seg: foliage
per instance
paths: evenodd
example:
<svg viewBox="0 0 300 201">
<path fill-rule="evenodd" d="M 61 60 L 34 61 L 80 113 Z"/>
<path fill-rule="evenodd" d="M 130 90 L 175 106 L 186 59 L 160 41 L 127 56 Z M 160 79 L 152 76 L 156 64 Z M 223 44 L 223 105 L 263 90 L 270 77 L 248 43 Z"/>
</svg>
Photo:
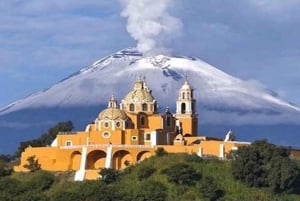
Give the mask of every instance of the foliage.
<svg viewBox="0 0 300 201">
<path fill-rule="evenodd" d="M 196 154 L 186 154 L 184 158 L 186 162 L 190 163 L 191 162 L 197 162 L 195 163 L 201 162 L 204 160 Z"/>
<path fill-rule="evenodd" d="M 162 173 L 167 175 L 168 179 L 168 181 L 181 185 L 186 185 L 190 186 L 195 184 L 195 182 L 201 179 L 201 174 L 197 172 L 194 168 L 189 165 L 185 163 L 178 163 L 168 168 L 163 170 Z"/>
<path fill-rule="evenodd" d="M 133 201 L 165 201 L 167 196 L 167 192 L 166 194 L 167 189 L 161 182 L 155 181 L 151 181 L 151 180 L 149 181 L 145 181 L 141 183 L 138 193 L 135 198 L 132 198 Z"/>
<path fill-rule="evenodd" d="M 60 122 L 54 126 L 49 129 L 47 133 L 42 134 L 39 138 L 27 141 L 24 141 L 20 142 L 20 144 L 15 154 L 15 157 L 20 157 L 21 153 L 29 146 L 34 147 L 38 147 L 50 145 L 52 142 L 56 137 L 59 132 L 67 132 L 72 131 L 72 130 L 74 127 L 72 122 L 71 121 L 68 121 L 64 122 Z"/>
<path fill-rule="evenodd" d="M 209 200 L 210 201 L 215 201 L 222 197 L 224 193 L 223 190 L 222 190 L 218 187 L 217 182 L 213 179 L 215 178 L 208 176 L 206 176 L 202 178 L 197 187 L 198 191 L 199 189 L 200 196 L 205 198 Z"/>
<path fill-rule="evenodd" d="M 104 183 L 108 183 L 107 184 L 115 182 L 119 177 L 120 176 L 119 171 L 114 169 L 108 168 L 102 168 L 99 173 L 101 175 L 101 179 Z"/>
<path fill-rule="evenodd" d="M 31 172 L 33 172 L 37 171 L 41 169 L 41 165 L 39 164 L 38 159 L 35 158 L 35 155 L 31 156 L 30 155 L 27 159 L 27 165 L 26 163 L 23 167 L 27 169 Z"/>
<path fill-rule="evenodd" d="M 139 180 L 146 179 L 152 175 L 156 170 L 156 168 L 148 166 L 141 166 L 139 170 L 138 171 L 138 176 Z"/>
<path fill-rule="evenodd" d="M 163 147 L 159 147 L 155 150 L 156 156 L 160 157 L 168 154 L 167 150 L 166 152 L 165 149 Z"/>
<path fill-rule="evenodd" d="M 27 183 L 26 181 L 26 186 L 30 188 L 29 190 L 42 191 L 49 189 L 52 185 L 54 183 L 55 179 L 54 175 L 49 172 L 43 171 L 39 171 L 35 173 Z"/>
<path fill-rule="evenodd" d="M 289 158 L 289 153 L 286 148 L 280 147 L 270 144 L 265 141 L 256 141 L 250 146 L 242 148 L 236 151 L 233 155 L 234 160 L 232 162 L 232 173 L 235 178 L 244 182 L 249 186 L 258 187 L 270 187 L 271 190 L 276 193 L 280 193 L 285 192 L 290 193 L 298 191 L 300 183 L 299 182 L 300 172 L 296 162 Z"/>
<path fill-rule="evenodd" d="M 12 169 L 9 164 L 7 160 L 3 159 L 0 158 L 0 177 L 7 176 L 11 174 L 12 173 Z"/>
</svg>

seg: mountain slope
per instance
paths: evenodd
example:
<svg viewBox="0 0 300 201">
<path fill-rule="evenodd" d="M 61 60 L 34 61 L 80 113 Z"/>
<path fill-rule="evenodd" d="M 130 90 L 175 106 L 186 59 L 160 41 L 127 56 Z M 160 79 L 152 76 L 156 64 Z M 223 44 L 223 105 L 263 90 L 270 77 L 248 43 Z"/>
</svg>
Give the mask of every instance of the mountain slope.
<svg viewBox="0 0 300 201">
<path fill-rule="evenodd" d="M 293 105 L 281 99 L 272 91 L 253 81 L 244 81 L 227 74 L 197 58 L 159 55 L 146 57 L 134 49 L 128 48 L 99 60 L 77 72 L 47 89 L 38 92 L 15 102 L 0 110 L 0 129 L 12 133 L 11 144 L 15 144 L 21 140 L 33 136 L 32 132 L 39 132 L 48 128 L 61 120 L 70 120 L 74 122 L 78 129 L 82 129 L 89 121 L 93 121 L 99 111 L 105 107 L 110 96 L 114 95 L 120 102 L 131 89 L 137 77 L 144 76 L 148 85 L 159 104 L 161 112 L 167 106 L 174 112 L 178 91 L 187 75 L 190 84 L 195 90 L 195 97 L 197 101 L 197 111 L 199 115 L 200 132 L 213 130 L 212 135 L 224 136 L 224 126 L 231 128 L 235 126 L 243 127 L 247 125 L 271 126 L 276 124 L 293 125 L 300 125 L 300 109 Z M 208 125 L 210 129 L 200 130 Z M 20 129 L 26 133 L 21 135 Z M 218 130 L 216 126 L 223 128 Z"/>
</svg>

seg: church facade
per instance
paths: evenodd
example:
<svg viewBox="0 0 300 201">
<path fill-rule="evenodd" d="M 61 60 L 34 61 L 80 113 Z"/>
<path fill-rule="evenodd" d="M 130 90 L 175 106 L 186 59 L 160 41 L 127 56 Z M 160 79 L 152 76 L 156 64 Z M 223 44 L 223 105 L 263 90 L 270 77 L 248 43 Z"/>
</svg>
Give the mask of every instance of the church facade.
<svg viewBox="0 0 300 201">
<path fill-rule="evenodd" d="M 161 148 L 170 153 L 194 153 L 200 156 L 215 156 L 223 159 L 233 150 L 238 149 L 238 147 L 249 145 L 251 143 L 234 141 L 231 131 L 228 133 L 225 140 L 216 139 L 198 135 L 198 116 L 196 112 L 196 101 L 194 97 L 193 90 L 186 80 L 180 88 L 176 102 L 176 110 L 175 114 L 171 113 L 167 107 L 164 113 L 159 113 L 157 107 L 158 104 L 151 91 L 144 80 L 139 78 L 134 84 L 133 88 L 118 105 L 116 99 L 112 96 L 108 102 L 107 108 L 100 112 L 94 122 L 87 125 L 85 131 L 64 133 L 59 133 L 50 146 L 44 147 L 29 147 L 25 149 L 21 156 L 20 164 L 14 168 L 17 171 L 28 171 L 24 166 L 30 156 L 35 156 L 41 165 L 41 169 L 52 171 L 65 171 L 72 170 L 76 171 L 74 180 L 95 179 L 99 177 L 98 171 L 102 168 L 107 168 L 122 169 L 129 165 L 135 164 L 155 154 L 156 149 Z"/>
</svg>

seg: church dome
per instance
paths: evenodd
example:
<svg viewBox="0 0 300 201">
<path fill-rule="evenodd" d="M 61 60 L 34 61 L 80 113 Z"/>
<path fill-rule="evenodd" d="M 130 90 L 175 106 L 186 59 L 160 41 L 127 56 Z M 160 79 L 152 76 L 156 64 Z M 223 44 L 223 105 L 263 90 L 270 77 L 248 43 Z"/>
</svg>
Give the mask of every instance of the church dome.
<svg viewBox="0 0 300 201">
<path fill-rule="evenodd" d="M 151 93 L 151 91 L 147 86 L 145 82 L 143 80 L 139 79 L 140 80 L 137 80 L 135 84 L 134 89 L 125 96 L 124 100 L 128 103 L 128 102 L 133 103 L 151 103 L 155 100 Z"/>
<path fill-rule="evenodd" d="M 118 119 L 125 120 L 127 118 L 126 113 L 122 110 L 115 108 L 108 108 L 104 110 L 98 115 L 98 119 L 100 120 L 107 119 L 114 120 Z"/>
<path fill-rule="evenodd" d="M 130 92 L 126 95 L 124 100 L 127 102 L 140 102 L 144 103 L 149 102 L 153 102 L 154 100 L 154 98 L 150 92 L 142 89 L 141 90 L 137 89 L 139 90 L 134 90 Z"/>
</svg>

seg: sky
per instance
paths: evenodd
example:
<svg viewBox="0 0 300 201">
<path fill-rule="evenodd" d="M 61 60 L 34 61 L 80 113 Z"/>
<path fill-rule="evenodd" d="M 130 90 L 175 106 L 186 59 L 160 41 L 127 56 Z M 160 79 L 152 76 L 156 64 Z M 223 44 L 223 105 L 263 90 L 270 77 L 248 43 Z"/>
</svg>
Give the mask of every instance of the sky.
<svg viewBox="0 0 300 201">
<path fill-rule="evenodd" d="M 141 23 L 140 19 L 151 18 L 155 15 L 159 16 L 155 20 L 162 20 L 169 29 L 163 33 L 161 37 L 153 37 L 151 43 L 159 44 L 168 54 L 191 56 L 199 58 L 227 73 L 245 80 L 251 80 L 261 83 L 286 100 L 300 106 L 300 93 L 298 87 L 300 83 L 300 0 L 208 0 L 204 1 L 194 0 L 162 0 L 158 2 L 151 0 L 144 0 L 136 7 L 130 5 L 137 0 L 51 0 L 46 1 L 36 0 L 0 0 L 0 109 L 12 102 L 48 87 L 62 79 L 101 58 L 127 47 L 134 47 L 144 40 L 145 31 L 150 30 L 154 34 L 164 32 L 159 29 L 155 33 L 153 29 L 139 29 L 136 23 Z M 166 13 L 168 18 L 160 17 Z"/>
</svg>

